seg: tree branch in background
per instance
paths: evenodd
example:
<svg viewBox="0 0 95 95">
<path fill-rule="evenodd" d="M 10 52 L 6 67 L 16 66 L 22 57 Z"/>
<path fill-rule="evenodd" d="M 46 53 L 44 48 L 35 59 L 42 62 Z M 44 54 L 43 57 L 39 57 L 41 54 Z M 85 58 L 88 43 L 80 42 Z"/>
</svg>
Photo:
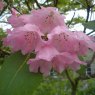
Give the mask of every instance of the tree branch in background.
<svg viewBox="0 0 95 95">
<path fill-rule="evenodd" d="M 0 21 L 0 23 L 4 23 L 9 24 L 8 22 L 4 21 Z"/>
<path fill-rule="evenodd" d="M 69 75 L 68 71 L 66 69 L 65 71 L 66 75 L 72 86 L 74 86 L 74 82 L 73 81 Z"/>
<path fill-rule="evenodd" d="M 57 7 L 58 3 L 58 0 L 54 0 L 54 7 Z"/>
<path fill-rule="evenodd" d="M 75 10 L 72 18 L 69 24 L 68 23 L 68 27 L 71 25 L 75 16 Z"/>
<path fill-rule="evenodd" d="M 14 8 L 18 13 L 22 14 L 16 7 L 12 6 L 12 8 Z M 11 7 L 10 10 L 11 12 Z"/>
<path fill-rule="evenodd" d="M 87 80 L 93 78 L 95 78 L 95 74 L 91 74 L 90 76 L 85 75 L 77 77 L 76 80 L 79 80 L 77 81 L 82 80 Z"/>
<path fill-rule="evenodd" d="M 72 90 L 71 95 L 76 95 L 78 84 L 79 83 L 79 79 L 75 80 L 72 80 L 72 79 L 69 74 L 67 70 L 65 70 L 66 75 L 71 84 Z"/>
<path fill-rule="evenodd" d="M 86 35 L 89 35 L 93 33 L 94 31 L 95 33 L 95 30 L 94 30 L 90 32 Z"/>
<path fill-rule="evenodd" d="M 89 5 L 88 0 L 86 0 L 87 7 L 86 11 L 87 9 L 87 14 L 85 23 L 86 22 L 88 22 L 90 11 L 91 7 Z M 83 32 L 86 33 L 86 29 L 85 27 Z"/>
<path fill-rule="evenodd" d="M 41 9 L 41 7 L 37 0 L 35 0 L 35 2 L 39 9 Z"/>
<path fill-rule="evenodd" d="M 27 7 L 29 10 L 30 12 L 31 10 L 31 8 L 29 4 L 28 0 L 25 0 L 25 2 L 27 6 Z"/>
</svg>

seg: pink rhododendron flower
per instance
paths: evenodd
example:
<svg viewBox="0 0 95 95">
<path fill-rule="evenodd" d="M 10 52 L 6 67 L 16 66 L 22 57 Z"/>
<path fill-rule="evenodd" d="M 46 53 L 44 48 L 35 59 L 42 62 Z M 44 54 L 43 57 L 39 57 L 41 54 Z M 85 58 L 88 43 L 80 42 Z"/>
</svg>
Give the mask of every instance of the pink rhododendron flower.
<svg viewBox="0 0 95 95">
<path fill-rule="evenodd" d="M 12 32 L 8 32 L 8 36 L 4 39 L 4 45 L 9 46 L 11 47 L 13 51 L 16 51 L 21 50 L 23 54 L 29 53 L 33 51 L 35 48 L 37 44 L 40 39 L 39 35 L 38 34 L 39 30 L 40 31 L 38 27 L 34 25 L 26 24 L 25 26 L 14 29 L 12 31 L 10 30 Z"/>
<path fill-rule="evenodd" d="M 10 24 L 12 24 L 13 27 L 17 27 L 22 25 L 28 23 L 34 24 L 38 26 L 41 32 L 43 32 L 45 34 L 50 33 L 52 29 L 59 25 L 61 26 L 65 26 L 66 28 L 65 22 L 64 24 L 64 19 L 65 17 L 61 15 L 60 15 L 58 11 L 56 11 L 56 8 L 50 7 L 44 8 L 44 7 L 41 9 L 37 10 L 33 10 L 32 9 L 31 14 L 27 15 L 22 15 L 17 17 L 16 15 L 16 17 L 12 15 L 9 19 L 10 20 L 8 20 Z M 15 17 L 15 21 L 14 19 Z"/>
<path fill-rule="evenodd" d="M 87 64 L 79 60 L 76 54 L 72 54 L 67 52 L 62 52 L 64 53 L 61 53 L 53 58 L 52 63 L 53 63 L 53 67 L 57 72 L 62 73 L 63 71 L 64 70 L 70 67 L 71 69 L 76 70 L 78 69 L 80 64 Z"/>
<path fill-rule="evenodd" d="M 4 45 L 7 46 L 11 47 L 12 51 L 15 52 L 20 50 L 23 54 L 32 53 L 30 52 L 35 51 L 36 57 L 32 59 L 32 58 L 28 60 L 29 68 L 30 72 L 35 72 L 35 73 L 39 71 L 44 75 L 46 76 L 50 74 L 51 69 L 53 69 L 59 73 L 61 73 L 66 69 L 71 69 L 75 71 L 79 69 L 80 67 L 80 65 L 85 65 L 86 63 L 78 58 L 78 56 L 83 56 L 87 54 L 90 47 L 94 52 L 95 50 L 95 44 L 91 39 L 90 37 L 83 33 L 78 31 L 74 32 L 70 31 L 66 25 L 65 26 L 64 19 L 65 17 L 61 15 L 60 14 L 57 10 L 56 12 L 56 8 L 51 7 L 47 7 L 47 8 L 42 7 L 41 9 L 31 11 L 31 14 L 27 14 L 19 15 L 18 17 L 18 13 L 13 9 L 12 10 L 12 15 L 8 20 L 8 22 L 12 25 L 13 29 L 14 30 L 8 30 L 7 32 L 8 34 L 6 38 L 4 38 Z"/>
<path fill-rule="evenodd" d="M 77 52 L 79 48 L 78 47 L 78 42 L 73 36 L 73 32 L 71 32 L 59 26 L 55 28 L 52 32 L 52 34 L 49 34 L 49 38 L 51 39 L 51 44 L 60 52 L 71 52 L 76 53 Z"/>
<path fill-rule="evenodd" d="M 31 15 L 31 19 L 30 22 L 36 25 L 40 28 L 41 32 L 45 33 L 46 34 L 51 32 L 52 30 L 53 29 L 57 26 L 66 26 L 64 22 L 64 19 L 65 17 L 59 14 L 59 12 L 55 9 L 57 8 L 49 7 L 46 8 L 42 7 L 42 9 L 37 10 L 33 10 L 31 13 L 32 17 Z"/>
<path fill-rule="evenodd" d="M 8 23 L 11 24 L 13 28 L 24 26 L 26 24 L 28 23 L 26 23 L 27 19 L 30 20 L 31 15 L 23 15 L 25 14 L 21 15 L 13 8 L 11 10 L 12 15 L 8 18 Z"/>
<path fill-rule="evenodd" d="M 42 47 L 41 47 L 39 51 L 37 53 L 36 58 L 38 59 L 42 59 L 47 61 L 51 61 L 53 57 L 59 54 L 59 52 L 53 47 L 51 46 L 53 45 L 46 45 Z"/>
<path fill-rule="evenodd" d="M 35 72 L 36 74 L 39 70 L 42 74 L 43 73 L 44 76 L 46 76 L 50 74 L 50 71 L 52 67 L 51 64 L 53 64 L 49 61 L 44 60 L 40 59 L 31 59 L 28 61 L 29 67 L 30 72 Z"/>
<path fill-rule="evenodd" d="M 91 40 L 89 36 L 88 36 L 82 32 L 77 31 L 73 33 L 75 34 L 74 35 L 79 42 L 80 46 L 79 44 L 80 48 L 80 52 L 83 51 L 81 52 L 86 52 L 87 50 L 87 48 L 89 48 L 93 50 L 94 52 L 95 50 L 95 43 Z"/>
</svg>

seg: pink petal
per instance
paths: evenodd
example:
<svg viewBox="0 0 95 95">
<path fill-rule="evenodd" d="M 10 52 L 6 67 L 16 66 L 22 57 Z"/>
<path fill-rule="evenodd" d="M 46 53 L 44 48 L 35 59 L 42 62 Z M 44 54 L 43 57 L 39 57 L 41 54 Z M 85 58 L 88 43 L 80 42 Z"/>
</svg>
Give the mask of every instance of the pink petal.
<svg viewBox="0 0 95 95">
<path fill-rule="evenodd" d="M 44 60 L 39 59 L 41 60 L 39 60 L 35 59 L 31 59 L 28 61 L 29 67 L 30 72 L 35 72 L 35 73 L 39 71 L 42 73 L 43 73 L 44 76 L 48 76 L 50 74 L 51 66 L 51 62 Z"/>
<path fill-rule="evenodd" d="M 74 32 L 74 34 L 76 38 L 77 39 L 81 42 L 80 43 L 84 42 L 85 46 L 88 48 L 93 49 L 91 50 L 95 51 L 95 43 L 91 40 L 89 36 L 88 36 L 82 32 L 76 31 L 78 32 Z M 82 49 L 82 48 L 81 47 L 81 49 Z"/>
<path fill-rule="evenodd" d="M 49 34 L 49 38 L 51 39 L 51 43 L 58 51 L 63 52 L 71 52 L 76 53 L 79 49 L 78 40 L 77 42 L 76 38 L 73 37 L 73 32 L 71 32 L 67 29 L 59 26 L 60 27 L 57 27 L 53 30 L 51 34 Z"/>
<path fill-rule="evenodd" d="M 74 70 L 76 70 L 80 67 L 80 63 L 81 64 L 85 65 L 86 63 L 79 60 L 76 54 L 68 53 L 69 52 L 64 52 L 62 53 L 61 53 L 55 57 L 54 57 L 52 61 L 53 63 L 53 67 L 57 72 L 61 73 L 65 70 L 64 69 L 70 68 Z"/>
<path fill-rule="evenodd" d="M 41 47 L 39 51 L 37 53 L 36 59 L 37 57 L 37 59 L 41 59 L 49 61 L 51 61 L 53 57 L 59 54 L 59 53 L 55 48 L 50 45 L 46 45 L 42 47 Z"/>
<path fill-rule="evenodd" d="M 50 7 L 44 8 L 43 6 L 43 8 L 38 10 L 34 10 L 31 12 L 31 16 L 30 23 L 32 23 L 36 25 L 40 28 L 41 32 L 43 32 L 45 34 L 52 32 L 50 31 L 54 29 L 52 28 L 55 28 L 57 26 L 66 26 L 64 22 L 64 19 L 65 17 L 61 15 L 60 14 L 59 12 L 54 9 L 56 8 Z"/>
<path fill-rule="evenodd" d="M 16 14 L 13 10 L 12 13 L 12 14 L 8 19 L 9 24 L 11 24 L 14 28 L 24 26 L 26 23 L 27 25 L 30 20 L 31 15 L 27 15 L 23 14 L 25 15 L 19 15 L 18 17 L 17 12 Z"/>
<path fill-rule="evenodd" d="M 13 51 L 16 51 L 21 50 L 23 54 L 29 53 L 33 51 L 36 47 L 38 42 L 39 42 L 40 38 L 38 32 L 40 31 L 38 27 L 34 25 L 28 24 L 27 24 L 22 27 L 18 27 L 20 28 L 13 29 L 13 31 L 9 32 L 8 35 L 4 40 L 4 44 L 11 47 Z"/>
</svg>

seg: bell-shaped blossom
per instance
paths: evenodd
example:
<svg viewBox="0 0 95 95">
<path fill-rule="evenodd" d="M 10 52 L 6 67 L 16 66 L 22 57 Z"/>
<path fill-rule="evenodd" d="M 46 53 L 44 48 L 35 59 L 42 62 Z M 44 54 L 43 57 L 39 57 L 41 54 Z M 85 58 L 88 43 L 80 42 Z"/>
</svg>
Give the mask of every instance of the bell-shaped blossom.
<svg viewBox="0 0 95 95">
<path fill-rule="evenodd" d="M 48 61 L 41 59 L 31 59 L 28 61 L 30 73 L 31 72 L 37 73 L 39 70 L 42 74 L 43 73 L 44 76 L 48 76 L 50 73 L 50 71 L 52 67 L 52 63 L 49 61 Z"/>
<path fill-rule="evenodd" d="M 91 39 L 91 38 L 84 33 L 79 31 L 75 31 L 77 32 L 74 32 L 74 36 L 79 42 L 80 52 L 87 52 L 88 49 L 86 48 L 89 48 L 93 50 L 94 52 L 95 50 L 95 44 Z"/>
<path fill-rule="evenodd" d="M 80 56 L 86 55 L 90 47 L 94 52 L 95 50 L 95 45 L 94 41 L 92 41 L 90 37 L 85 34 L 81 32 L 73 32 L 68 29 L 64 22 L 65 17 L 61 15 L 60 14 L 56 9 L 56 8 L 51 7 L 47 7 L 47 8 L 42 7 L 41 9 L 36 10 L 32 10 L 30 14 L 28 14 L 18 15 L 17 10 L 16 12 L 13 8 L 12 11 L 12 15 L 8 20 L 8 22 L 12 25 L 13 29 L 14 30 L 8 30 L 7 33 L 8 33 L 7 37 L 4 38 L 4 45 L 7 46 L 11 47 L 11 48 L 13 52 L 18 51 L 20 50 L 23 54 L 32 53 L 30 52 L 35 51 L 36 57 L 28 61 L 29 66 L 29 70 L 32 72 L 36 72 L 35 73 L 39 71 L 44 75 L 46 76 L 50 74 L 51 69 L 53 69 L 58 72 L 61 73 L 66 69 L 70 68 L 71 69 L 75 71 L 79 69 L 81 64 L 83 65 L 87 64 L 86 63 L 82 61 L 77 57 Z"/>
<path fill-rule="evenodd" d="M 25 14 L 21 15 L 15 14 L 14 10 L 13 13 L 8 19 L 8 23 L 12 25 L 13 28 L 15 28 L 23 26 L 26 24 L 30 24 L 27 22 L 27 19 L 31 20 L 30 16 L 31 17 L 32 16 Z M 34 25 L 34 24 L 33 23 L 33 25 Z"/>
<path fill-rule="evenodd" d="M 72 54 L 67 52 L 62 52 L 64 53 L 61 53 L 53 58 L 52 62 L 53 66 L 53 70 L 54 68 L 57 72 L 62 73 L 65 69 L 70 68 L 74 70 L 77 70 L 79 68 L 80 64 L 81 64 L 85 65 L 86 63 L 79 60 L 76 54 Z"/>
<path fill-rule="evenodd" d="M 21 50 L 23 54 L 29 53 L 33 51 L 36 47 L 37 43 L 41 40 L 40 39 L 38 32 L 40 31 L 38 27 L 34 25 L 28 24 L 25 25 L 25 26 L 14 29 L 11 31 L 10 29 L 10 33 L 9 31 L 7 36 L 4 40 L 4 45 L 6 46 L 10 46 L 14 52 L 15 51 Z"/>
<path fill-rule="evenodd" d="M 73 32 L 68 31 L 70 30 L 65 29 L 62 27 L 59 26 L 55 28 L 51 33 L 51 34 L 48 35 L 49 39 L 51 40 L 51 44 L 60 52 L 71 52 L 76 53 L 77 52 L 79 48 L 78 47 L 78 40 L 77 42 L 76 38 L 73 37 Z"/>
<path fill-rule="evenodd" d="M 29 22 L 36 25 L 40 28 L 41 32 L 44 32 L 42 33 L 47 34 L 51 32 L 53 28 L 54 29 L 56 26 L 60 25 L 58 26 L 66 26 L 64 22 L 64 19 L 65 17 L 61 15 L 60 14 L 56 9 L 56 8 L 51 7 L 47 7 L 47 8 L 42 7 L 41 9 L 36 10 L 32 10 L 31 13 L 31 18 L 28 22 L 29 24 Z"/>
<path fill-rule="evenodd" d="M 20 15 L 20 13 L 18 13 L 13 7 L 11 10 L 12 15 L 8 18 L 8 23 L 12 25 L 13 28 L 24 26 L 24 25 L 29 23 L 28 22 L 27 20 L 30 20 L 31 15 L 26 14 Z"/>
<path fill-rule="evenodd" d="M 51 45 L 47 45 L 49 44 L 42 46 L 37 53 L 36 58 L 38 59 L 42 59 L 47 61 L 51 61 L 53 57 L 59 54 L 59 52 Z"/>
</svg>

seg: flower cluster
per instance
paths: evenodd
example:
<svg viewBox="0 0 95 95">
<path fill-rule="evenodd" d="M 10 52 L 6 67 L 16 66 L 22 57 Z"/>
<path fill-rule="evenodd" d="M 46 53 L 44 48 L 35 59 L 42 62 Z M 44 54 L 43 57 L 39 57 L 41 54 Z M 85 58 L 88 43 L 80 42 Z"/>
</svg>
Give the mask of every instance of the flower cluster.
<svg viewBox="0 0 95 95">
<path fill-rule="evenodd" d="M 52 68 L 53 69 L 59 73 L 62 73 L 65 69 L 69 68 L 75 71 L 78 70 L 81 64 L 85 65 L 86 64 L 85 62 L 80 60 L 79 57 L 80 56 L 86 55 L 90 47 L 94 52 L 95 50 L 95 44 L 87 35 L 83 33 L 78 31 L 74 32 L 70 31 L 66 25 L 64 21 L 65 17 L 59 13 L 56 9 L 56 8 L 51 7 L 47 7 L 47 8 L 42 7 L 41 9 L 36 10 L 32 10 L 30 14 L 26 14 L 20 15 L 18 17 L 17 11 L 16 13 L 13 9 L 13 13 L 12 15 L 8 20 L 8 22 L 12 25 L 13 29 L 14 30 L 7 30 L 8 35 L 6 36 L 8 37 L 4 38 L 4 45 L 7 46 L 11 47 L 11 50 L 15 52 L 17 51 L 21 51 L 23 53 L 21 54 L 26 54 L 30 53 L 35 52 L 36 56 L 37 57 L 29 59 L 28 63 L 29 65 L 29 70 L 32 72 L 37 72 L 39 71 L 44 74 L 43 75 L 47 76 L 50 72 Z"/>
</svg>

